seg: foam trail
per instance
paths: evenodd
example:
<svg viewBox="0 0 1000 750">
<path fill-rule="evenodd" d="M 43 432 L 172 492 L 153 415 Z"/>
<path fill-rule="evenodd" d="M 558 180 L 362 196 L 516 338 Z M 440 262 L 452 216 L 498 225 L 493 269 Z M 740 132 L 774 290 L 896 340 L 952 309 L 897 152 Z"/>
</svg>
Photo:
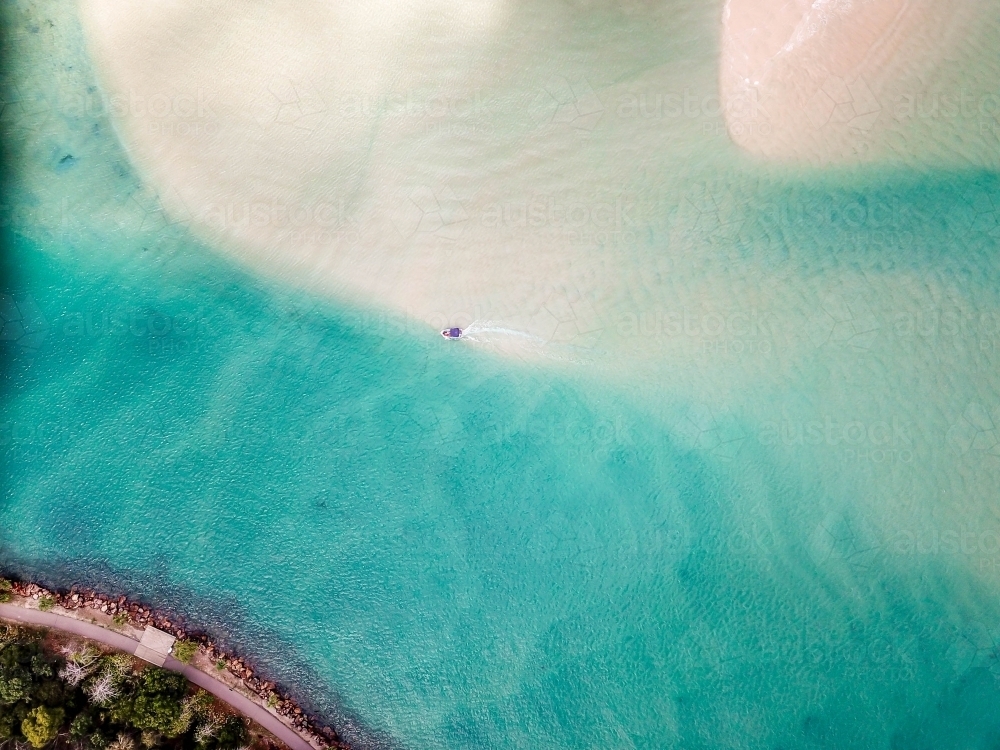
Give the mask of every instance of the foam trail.
<svg viewBox="0 0 1000 750">
<path fill-rule="evenodd" d="M 474 321 L 464 332 L 463 337 L 475 341 L 486 339 L 476 339 L 477 334 L 481 336 L 492 334 L 499 334 L 507 336 L 515 337 L 536 343 L 540 346 L 544 346 L 546 342 L 540 337 L 527 332 L 509 328 L 491 321 L 483 321 L 485 322 Z"/>
<path fill-rule="evenodd" d="M 463 333 L 462 339 L 476 345 L 501 354 L 514 356 L 523 359 L 532 359 L 545 355 L 546 341 L 538 336 L 489 321 L 474 321 Z"/>
<path fill-rule="evenodd" d="M 462 339 L 495 352 L 528 360 L 540 358 L 577 365 L 593 362 L 593 357 L 581 356 L 592 351 L 565 343 L 548 340 L 540 336 L 521 330 L 511 328 L 499 322 L 476 320 L 464 330 Z"/>
</svg>

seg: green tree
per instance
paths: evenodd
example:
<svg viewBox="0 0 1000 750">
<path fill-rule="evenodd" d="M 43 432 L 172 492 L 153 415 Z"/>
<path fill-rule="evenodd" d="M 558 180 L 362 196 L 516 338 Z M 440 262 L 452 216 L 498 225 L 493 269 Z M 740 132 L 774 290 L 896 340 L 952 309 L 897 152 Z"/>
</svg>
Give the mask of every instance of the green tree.
<svg viewBox="0 0 1000 750">
<path fill-rule="evenodd" d="M 37 653 L 31 659 L 31 670 L 36 676 L 43 677 L 52 677 L 55 673 L 52 663 L 43 653 Z"/>
<path fill-rule="evenodd" d="M 233 715 L 228 715 L 217 730 L 196 745 L 197 750 L 235 750 L 247 744 L 248 737 L 245 725 L 241 718 Z"/>
<path fill-rule="evenodd" d="M 149 730 L 161 733 L 168 737 L 176 736 L 176 730 L 181 725 L 180 721 L 187 684 L 182 675 L 153 667 L 143 670 L 134 694 L 120 703 L 119 715 L 139 730 Z"/>
<path fill-rule="evenodd" d="M 52 706 L 60 705 L 66 701 L 67 697 L 64 692 L 62 684 L 56 680 L 46 680 L 36 684 L 32 693 L 32 701 Z"/>
<path fill-rule="evenodd" d="M 8 713 L 0 714 L 0 740 L 5 740 L 13 737 L 15 723 L 13 714 Z"/>
<path fill-rule="evenodd" d="M 23 670 L 10 670 L 9 674 L 0 673 L 0 705 L 11 705 L 20 701 L 28 698 L 32 687 L 30 678 L 24 674 Z"/>
<path fill-rule="evenodd" d="M 0 653 L 0 705 L 11 705 L 29 698 L 33 690 L 33 678 L 30 668 L 33 658 L 39 654 L 40 650 L 37 643 L 29 641 L 15 640 L 5 644 Z"/>
<path fill-rule="evenodd" d="M 76 740 L 80 740 L 90 734 L 94 727 L 93 716 L 87 711 L 83 711 L 74 718 L 70 724 L 69 729 L 70 737 Z"/>
<path fill-rule="evenodd" d="M 42 748 L 56 737 L 66 715 L 62 708 L 51 708 L 43 706 L 38 706 L 30 711 L 21 724 L 21 731 L 31 745 L 36 748 Z"/>
<path fill-rule="evenodd" d="M 180 640 L 175 643 L 173 649 L 173 654 L 177 660 L 183 663 L 189 663 L 198 650 L 198 643 L 188 640 Z"/>
</svg>

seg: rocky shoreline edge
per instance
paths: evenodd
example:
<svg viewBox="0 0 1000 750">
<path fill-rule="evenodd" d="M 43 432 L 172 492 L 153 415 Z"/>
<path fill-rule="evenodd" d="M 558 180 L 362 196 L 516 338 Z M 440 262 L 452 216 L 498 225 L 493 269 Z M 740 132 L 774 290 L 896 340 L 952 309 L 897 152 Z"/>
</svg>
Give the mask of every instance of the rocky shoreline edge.
<svg viewBox="0 0 1000 750">
<path fill-rule="evenodd" d="M 180 623 L 178 618 L 130 600 L 126 596 L 113 597 L 88 589 L 74 586 L 66 591 L 55 591 L 33 583 L 6 576 L 10 586 L 9 594 L 37 602 L 40 609 L 50 609 L 55 606 L 69 611 L 90 610 L 110 618 L 117 627 L 131 626 L 140 629 L 151 626 L 168 633 L 181 640 L 197 643 L 199 653 L 213 663 L 218 672 L 227 672 L 249 693 L 259 699 L 262 705 L 271 709 L 285 719 L 287 723 L 319 750 L 353 750 L 339 736 L 336 731 L 305 712 L 293 699 L 279 692 L 275 683 L 259 676 L 247 659 L 221 649 L 206 634 L 187 630 Z"/>
</svg>

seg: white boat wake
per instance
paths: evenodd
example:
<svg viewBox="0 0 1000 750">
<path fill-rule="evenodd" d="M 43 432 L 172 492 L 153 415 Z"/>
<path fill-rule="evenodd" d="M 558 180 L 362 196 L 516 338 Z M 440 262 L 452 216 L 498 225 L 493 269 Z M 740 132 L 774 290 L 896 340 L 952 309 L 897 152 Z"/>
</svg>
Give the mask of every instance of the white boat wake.
<svg viewBox="0 0 1000 750">
<path fill-rule="evenodd" d="M 475 342 L 488 343 L 506 337 L 510 337 L 542 346 L 546 344 L 546 340 L 532 334 L 503 326 L 490 321 L 475 321 L 463 331 L 463 337 Z"/>
<path fill-rule="evenodd" d="M 567 343 L 555 342 L 529 332 L 513 328 L 496 321 L 476 320 L 463 330 L 461 339 L 481 347 L 508 355 L 514 355 L 524 359 L 532 359 L 540 357 L 547 359 L 577 364 L 590 361 L 591 357 L 581 356 L 593 353 Z"/>
</svg>

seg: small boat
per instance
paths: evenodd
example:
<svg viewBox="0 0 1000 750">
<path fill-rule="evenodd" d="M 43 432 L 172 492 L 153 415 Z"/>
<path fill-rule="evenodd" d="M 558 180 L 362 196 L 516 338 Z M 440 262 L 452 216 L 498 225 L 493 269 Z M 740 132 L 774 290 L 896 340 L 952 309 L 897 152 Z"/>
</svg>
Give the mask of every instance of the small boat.
<svg viewBox="0 0 1000 750">
<path fill-rule="evenodd" d="M 453 327 L 441 331 L 441 335 L 447 339 L 458 339 L 462 337 L 464 332 L 461 328 Z"/>
</svg>

